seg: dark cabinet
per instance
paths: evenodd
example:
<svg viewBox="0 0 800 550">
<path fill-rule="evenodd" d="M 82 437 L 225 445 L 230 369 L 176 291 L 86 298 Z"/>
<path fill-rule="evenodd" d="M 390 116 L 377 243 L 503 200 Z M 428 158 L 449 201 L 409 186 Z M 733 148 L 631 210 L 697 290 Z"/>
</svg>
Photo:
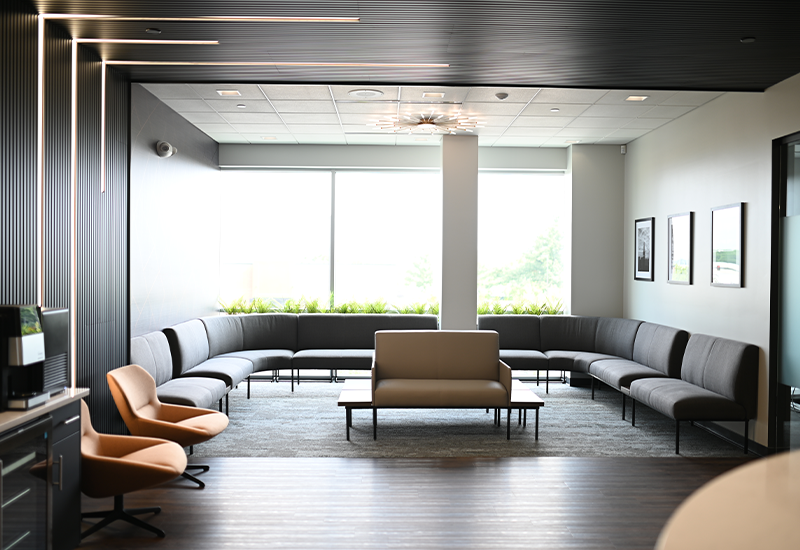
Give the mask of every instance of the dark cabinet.
<svg viewBox="0 0 800 550">
<path fill-rule="evenodd" d="M 52 463 L 52 515 L 53 519 L 52 532 L 53 550 L 72 550 L 80 544 L 81 513 L 80 478 L 81 457 L 80 452 L 81 437 L 80 432 L 80 402 L 77 401 L 51 412 L 53 420 Z"/>
</svg>

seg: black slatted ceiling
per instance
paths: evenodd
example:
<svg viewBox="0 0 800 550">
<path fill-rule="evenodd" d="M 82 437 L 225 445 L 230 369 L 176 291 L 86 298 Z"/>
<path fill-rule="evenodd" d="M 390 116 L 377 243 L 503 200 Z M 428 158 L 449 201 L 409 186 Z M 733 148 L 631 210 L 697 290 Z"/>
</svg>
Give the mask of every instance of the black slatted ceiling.
<svg viewBox="0 0 800 550">
<path fill-rule="evenodd" d="M 645 2 L 627 0 L 471 1 L 409 0 L 403 2 L 371 1 L 316 1 L 178 0 L 123 2 L 104 0 L 34 0 L 39 9 L 53 13 L 85 13 L 153 17 L 262 16 L 305 16 L 360 17 L 359 24 L 73 21 L 64 23 L 75 36 L 113 38 L 145 38 L 144 28 L 155 26 L 163 30 L 161 38 L 221 40 L 221 46 L 97 46 L 103 58 L 198 61 L 315 61 L 319 62 L 450 63 L 449 68 L 421 69 L 330 68 L 130 67 L 120 69 L 134 81 L 187 82 L 235 81 L 248 82 L 348 83 L 539 86 L 614 89 L 679 89 L 729 91 L 760 91 L 800 71 L 800 3 L 781 0 L 744 1 L 652 0 Z M 756 36 L 755 44 L 740 44 L 740 37 Z"/>
</svg>

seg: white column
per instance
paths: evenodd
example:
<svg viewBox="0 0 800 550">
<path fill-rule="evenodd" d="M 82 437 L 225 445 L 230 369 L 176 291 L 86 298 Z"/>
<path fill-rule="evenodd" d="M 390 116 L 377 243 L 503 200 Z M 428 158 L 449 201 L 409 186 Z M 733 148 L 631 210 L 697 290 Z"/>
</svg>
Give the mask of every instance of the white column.
<svg viewBox="0 0 800 550">
<path fill-rule="evenodd" d="M 477 230 L 478 186 L 478 136 L 444 136 L 442 141 L 443 215 L 442 246 L 442 284 L 440 310 L 442 330 L 475 330 L 477 320 Z"/>
</svg>

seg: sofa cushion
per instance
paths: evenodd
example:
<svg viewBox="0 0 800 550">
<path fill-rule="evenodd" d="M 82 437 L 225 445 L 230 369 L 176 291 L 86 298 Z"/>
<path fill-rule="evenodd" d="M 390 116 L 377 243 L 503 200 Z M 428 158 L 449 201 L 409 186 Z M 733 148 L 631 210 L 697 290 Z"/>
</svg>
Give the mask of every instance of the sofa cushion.
<svg viewBox="0 0 800 550">
<path fill-rule="evenodd" d="M 229 387 L 234 387 L 250 375 L 254 370 L 253 363 L 246 359 L 231 357 L 217 357 L 208 360 L 188 370 L 181 375 L 185 377 L 198 377 L 213 378 L 221 380 Z"/>
<path fill-rule="evenodd" d="M 689 336 L 687 331 L 652 323 L 644 322 L 639 327 L 634 344 L 632 360 L 659 371 L 669 377 L 680 378 L 680 366 Z"/>
<path fill-rule="evenodd" d="M 641 379 L 633 381 L 630 386 L 631 396 L 635 399 L 671 418 L 678 420 L 744 420 L 746 413 L 744 407 L 721 395 L 685 381 L 665 377 Z"/>
<path fill-rule="evenodd" d="M 499 381 L 466 379 L 454 380 L 393 378 L 378 380 L 373 398 L 373 406 L 385 408 L 398 407 L 479 408 L 492 407 L 508 407 L 509 397 L 507 390 Z"/>
<path fill-rule="evenodd" d="M 564 315 L 545 315 L 540 317 L 541 351 L 553 350 L 584 351 L 594 352 L 597 321 L 597 317 L 587 317 Z"/>
<path fill-rule="evenodd" d="M 276 349 L 265 349 L 261 350 L 247 350 L 228 353 L 218 356 L 221 358 L 230 357 L 246 359 L 252 363 L 254 368 L 254 372 L 259 372 L 271 370 L 283 370 L 292 368 L 292 359 L 294 352 L 290 350 Z"/>
<path fill-rule="evenodd" d="M 219 315 L 221 316 L 205 317 L 200 319 L 205 326 L 207 334 L 209 350 L 209 357 L 213 357 L 235 351 L 239 351 L 243 349 L 243 332 L 241 323 L 238 315 Z"/>
<path fill-rule="evenodd" d="M 169 343 L 164 333 L 160 331 L 155 331 L 131 339 L 131 363 L 136 364 L 148 371 L 155 381 L 156 385 L 160 386 L 170 380 L 173 375 L 173 366 Z"/>
<path fill-rule="evenodd" d="M 538 316 L 534 315 L 478 315 L 478 330 L 493 330 L 499 333 L 499 345 L 501 350 L 541 350 L 540 343 L 540 321 Z M 512 368 L 518 368 L 511 365 Z"/>
<path fill-rule="evenodd" d="M 291 365 L 294 368 L 305 370 L 312 369 L 335 370 L 339 369 L 344 370 L 370 370 L 372 366 L 374 351 L 373 349 L 311 349 L 307 350 L 301 350 L 294 354 Z"/>
<path fill-rule="evenodd" d="M 628 389 L 633 381 L 643 378 L 662 378 L 667 376 L 664 373 L 633 361 L 622 359 L 607 359 L 593 362 L 589 368 L 589 373 L 618 390 L 624 387 Z"/>
<path fill-rule="evenodd" d="M 180 378 L 171 380 L 157 387 L 157 396 L 161 402 L 173 404 L 204 408 L 212 408 L 226 394 L 227 388 L 225 382 L 219 379 L 196 377 Z"/>
<path fill-rule="evenodd" d="M 169 343 L 173 365 L 173 377 L 176 378 L 205 361 L 209 358 L 209 349 L 207 333 L 203 322 L 198 319 L 194 319 L 164 329 L 163 331 Z"/>
<path fill-rule="evenodd" d="M 600 353 L 623 358 L 624 359 L 632 359 L 634 347 L 634 343 L 638 329 L 642 323 L 641 321 L 621 318 L 606 318 L 600 317 L 597 322 L 594 351 Z"/>
<path fill-rule="evenodd" d="M 522 349 L 502 349 L 501 347 L 499 356 L 501 361 L 505 362 L 510 367 L 515 370 L 548 370 L 548 360 L 545 354 L 539 351 Z"/>
<path fill-rule="evenodd" d="M 377 379 L 398 378 L 427 379 L 449 379 L 498 380 L 500 367 L 499 354 L 499 335 L 493 331 L 449 331 L 431 330 L 429 331 L 380 331 L 376 333 L 375 364 L 375 375 Z"/>
<path fill-rule="evenodd" d="M 298 315 L 287 313 L 267 313 L 265 314 L 247 314 L 238 316 L 243 330 L 243 350 L 252 350 L 275 349 L 297 351 Z"/>
<path fill-rule="evenodd" d="M 740 404 L 747 412 L 749 418 L 753 418 L 756 413 L 758 374 L 758 347 L 741 342 L 700 334 L 693 334 L 687 345 L 681 370 L 681 379 L 695 385 L 723 396 Z"/>
<path fill-rule="evenodd" d="M 600 354 L 592 352 L 561 350 L 552 350 L 544 352 L 548 359 L 548 370 L 579 372 L 588 373 L 590 364 L 595 361 L 612 358 L 616 357 L 605 354 Z"/>
<path fill-rule="evenodd" d="M 315 349 L 375 349 L 375 332 L 381 330 L 437 330 L 437 319 L 435 315 L 391 314 L 299 314 L 298 319 L 298 350 Z"/>
</svg>

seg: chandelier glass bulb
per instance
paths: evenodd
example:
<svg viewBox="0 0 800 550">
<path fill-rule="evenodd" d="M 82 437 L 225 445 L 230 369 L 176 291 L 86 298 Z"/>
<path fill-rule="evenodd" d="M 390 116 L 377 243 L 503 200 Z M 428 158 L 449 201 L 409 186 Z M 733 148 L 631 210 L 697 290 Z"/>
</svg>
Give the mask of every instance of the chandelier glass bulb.
<svg viewBox="0 0 800 550">
<path fill-rule="evenodd" d="M 429 113 L 422 113 L 418 115 L 406 114 L 399 116 L 393 115 L 368 123 L 370 127 L 390 133 L 403 134 L 455 134 L 459 132 L 472 132 L 477 128 L 483 127 L 482 122 L 475 117 L 469 117 L 458 112 L 452 115 L 438 114 L 433 110 Z"/>
</svg>

